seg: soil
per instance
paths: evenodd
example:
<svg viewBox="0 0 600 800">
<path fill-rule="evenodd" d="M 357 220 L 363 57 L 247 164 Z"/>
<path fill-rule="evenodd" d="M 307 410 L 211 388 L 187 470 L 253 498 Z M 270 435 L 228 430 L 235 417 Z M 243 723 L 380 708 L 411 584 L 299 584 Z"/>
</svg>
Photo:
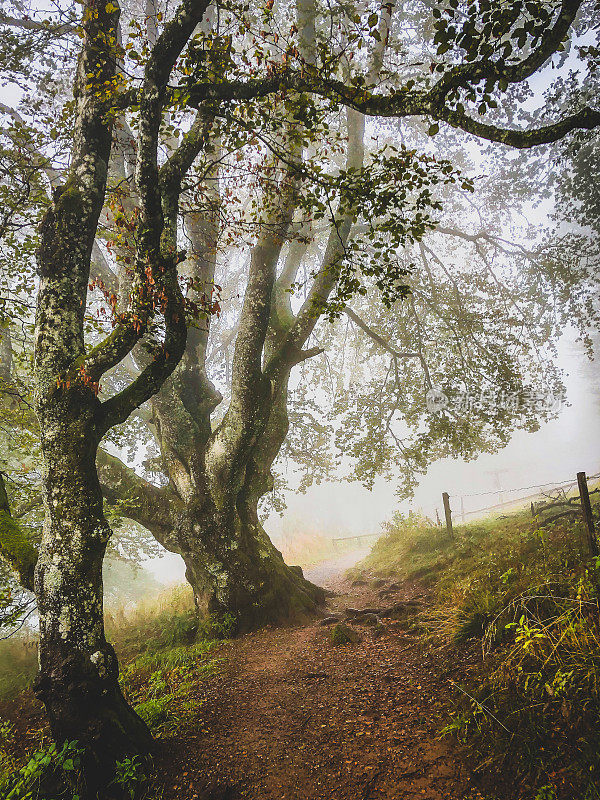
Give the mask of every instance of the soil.
<svg viewBox="0 0 600 800">
<path fill-rule="evenodd" d="M 159 788 L 165 800 L 337 800 L 397 799 L 458 800 L 481 798 L 465 757 L 450 740 L 440 737 L 440 730 L 448 720 L 453 701 L 447 668 L 436 651 L 425 649 L 419 637 L 410 631 L 410 620 L 385 620 L 377 628 L 349 622 L 362 639 L 358 643 L 334 646 L 330 640 L 332 624 L 319 619 L 301 627 L 264 629 L 223 644 L 216 656 L 223 659 L 222 671 L 204 684 L 201 710 L 196 718 L 175 736 L 160 741 L 157 759 Z M 388 607 L 401 601 L 416 600 L 425 603 L 427 599 L 417 586 L 354 585 L 340 577 L 335 561 L 310 577 L 334 592 L 322 614 L 344 618 L 346 608 Z"/>
</svg>

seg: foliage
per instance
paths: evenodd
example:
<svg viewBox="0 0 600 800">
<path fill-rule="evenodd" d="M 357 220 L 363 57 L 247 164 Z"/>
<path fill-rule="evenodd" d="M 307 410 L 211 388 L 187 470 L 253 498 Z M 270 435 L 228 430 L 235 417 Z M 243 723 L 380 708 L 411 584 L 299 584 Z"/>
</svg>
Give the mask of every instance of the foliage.
<svg viewBox="0 0 600 800">
<path fill-rule="evenodd" d="M 120 653 L 129 660 L 142 653 L 159 651 L 163 649 L 193 644 L 196 638 L 198 624 L 191 590 L 188 586 L 182 585 L 168 588 L 157 594 L 148 596 L 139 601 L 131 608 L 127 609 L 122 606 L 116 606 L 107 614 L 105 623 L 108 637 Z"/>
<path fill-rule="evenodd" d="M 183 719 L 196 713 L 202 703 L 200 683 L 217 670 L 219 661 L 209 656 L 215 643 L 203 640 L 191 646 L 170 648 L 150 654 L 141 655 L 124 668 L 121 681 L 125 695 L 136 711 L 147 723 L 156 735 L 162 735 L 175 729 Z"/>
<path fill-rule="evenodd" d="M 156 393 L 184 351 L 184 311 L 199 311 L 202 322 L 220 307 L 213 275 L 201 274 L 194 262 L 220 260 L 220 269 L 251 247 L 251 275 L 266 234 L 274 254 L 263 263 L 262 281 L 251 280 L 241 326 L 257 347 L 236 343 L 236 379 L 242 396 L 234 397 L 215 434 L 211 414 L 217 402 L 202 355 L 174 376 L 172 398 L 188 424 L 152 409 L 152 428 L 160 433 L 164 471 L 160 486 L 173 486 L 189 508 L 211 507 L 206 491 L 214 476 L 201 473 L 228 440 L 235 460 L 244 452 L 254 464 L 270 419 L 263 390 L 272 376 L 265 343 L 272 289 L 285 239 L 291 249 L 296 229 L 316 224 L 306 237 L 313 250 L 284 289 L 298 305 L 312 274 L 310 312 L 332 320 L 347 302 L 377 290 L 388 307 L 421 291 L 410 252 L 433 227 L 442 203 L 428 188 L 457 182 L 459 171 L 452 162 L 414 147 L 392 142 L 379 149 L 377 124 L 369 134 L 369 154 L 364 158 L 364 136 L 353 143 L 344 126 L 356 111 L 417 119 L 431 137 L 441 134 L 440 120 L 497 141 L 528 145 L 548 139 L 548 128 L 533 134 L 495 127 L 500 99 L 518 99 L 504 114 L 510 124 L 524 111 L 528 77 L 562 50 L 579 4 L 452 2 L 434 7 L 412 2 L 390 21 L 393 6 L 312 10 L 311 25 L 293 24 L 288 4 L 228 2 L 213 15 L 203 4 L 184 2 L 183 13 L 150 2 L 140 23 L 139 8 L 124 6 L 118 32 L 118 5 L 84 3 L 85 28 L 63 23 L 62 6 L 24 16 L 21 2 L 6 1 L 3 29 L 15 18 L 28 32 L 24 56 L 15 37 L 9 36 L 2 69 L 19 93 L 25 123 L 14 124 L 18 109 L 7 109 L 16 156 L 14 183 L 7 168 L 0 169 L 5 207 L 2 259 L 8 274 L 6 284 L 25 310 L 9 320 L 15 328 L 23 320 L 26 341 L 33 320 L 29 306 L 36 224 L 43 209 L 53 205 L 42 229 L 40 305 L 57 296 L 61 268 L 73 271 L 61 285 L 67 298 L 44 330 L 44 314 L 37 314 L 37 411 L 53 409 L 66 425 L 66 409 L 83 413 L 82 396 L 93 409 L 88 438 L 105 433 Z M 422 371 L 398 368 L 398 353 L 370 373 L 364 386 L 334 397 L 338 451 L 354 457 L 366 482 L 403 460 L 408 490 L 414 474 L 445 453 L 467 455 L 502 446 L 514 425 L 536 426 L 539 416 L 483 409 L 473 426 L 469 414 L 423 416 L 422 395 L 451 364 L 452 374 L 443 386 L 449 396 L 478 384 L 518 394 L 540 382 L 554 389 L 559 382 L 539 364 L 529 370 L 528 355 L 537 349 L 541 331 L 519 338 L 523 318 L 539 319 L 542 334 L 551 339 L 560 327 L 537 315 L 528 285 L 525 307 L 514 312 L 513 292 L 496 292 L 493 266 L 483 280 L 449 274 L 440 304 L 435 277 L 423 262 L 435 313 L 409 303 L 413 316 L 397 314 Z M 313 331 L 305 316 L 290 353 L 286 345 L 292 319 L 276 330 L 283 359 L 271 398 L 284 396 L 289 376 Z M 154 633 L 156 652 L 200 635 L 187 610 Z M 201 232 L 203 258 L 180 250 L 187 216 L 214 219 L 213 232 Z M 512 323 L 508 333 L 490 323 L 498 316 L 498 306 L 463 308 L 462 297 L 484 298 L 492 286 Z M 92 69 L 77 69 L 74 101 L 64 102 L 54 71 L 71 83 L 80 38 Z M 255 471 L 235 461 L 214 473 L 244 476 L 227 501 L 233 510 L 249 488 L 240 483 Z M 81 530 L 63 520 L 58 503 L 46 504 L 46 531 Z M 590 110 L 550 129 L 554 139 L 583 123 L 598 124 L 597 113 Z M 54 569 L 76 572 L 72 562 L 60 567 L 59 536 L 43 539 Z M 137 152 L 127 161 L 110 140 L 112 121 Z M 116 288 L 87 276 L 94 237 L 96 265 Z M 101 585 L 95 584 L 97 620 L 89 634 L 101 632 Z M 93 193 L 84 191 L 80 165 L 95 175 Z M 233 618 L 210 621 L 210 634 L 232 628 Z M 462 358 L 464 331 L 468 351 L 475 342 L 480 361 Z M 129 451 L 140 430 L 130 425 L 122 436 Z M 440 348 L 434 370 L 428 352 L 437 340 L 453 345 Z M 156 676 L 152 686 L 179 682 L 172 672 Z M 269 486 L 271 460 L 258 476 L 261 489 Z M 46 497 L 54 497 L 53 472 L 46 468 Z M 185 269 L 193 274 L 184 300 L 180 291 Z M 47 437 L 45 452 L 58 454 L 58 438 Z M 491 111 L 491 121 L 482 125 L 469 115 Z M 61 156 L 72 144 L 71 175 Z M 146 366 L 134 350 L 143 335 Z M 415 43 L 407 18 L 420 21 Z M 321 223 L 326 220 L 331 248 L 324 245 Z M 95 142 L 86 141 L 84 121 L 95 131 Z M 340 103 L 354 108 L 343 121 L 339 114 Z M 159 515 L 152 508 L 142 523 L 149 526 Z M 292 195 L 293 207 L 281 209 L 280 198 Z M 478 340 L 490 329 L 493 347 Z M 244 278 L 231 294 L 243 295 Z M 315 27 L 311 42 L 305 40 L 306 29 Z M 22 345 L 25 363 L 32 342 Z M 3 142 L 2 160 L 12 155 Z M 409 427 L 408 443 L 399 427 Z M 147 492 L 156 501 L 156 485 Z"/>
<path fill-rule="evenodd" d="M 0 726 L 0 791 L 4 800 L 78 800 L 84 796 L 81 769 L 83 750 L 76 741 L 66 741 L 60 748 L 54 743 L 50 743 L 31 754 L 22 767 L 16 769 L 16 759 L 3 749 L 3 744 L 12 734 L 12 725 L 3 722 Z M 134 799 L 146 782 L 147 778 L 143 761 L 138 756 L 117 761 L 111 787 L 115 788 L 119 797 Z"/>
<path fill-rule="evenodd" d="M 157 735 L 162 735 L 176 728 L 183 718 L 195 712 L 200 707 L 201 682 L 217 670 L 219 661 L 211 656 L 217 641 L 231 636 L 235 626 L 233 617 L 212 615 L 200 621 L 194 607 L 192 594 L 188 586 L 178 586 L 164 591 L 154 599 L 139 603 L 126 615 L 124 610 L 116 610 L 107 620 L 107 633 L 122 662 L 121 683 L 124 693 L 135 709 Z"/>
<path fill-rule="evenodd" d="M 76 741 L 66 741 L 60 748 L 53 742 L 32 754 L 28 761 L 15 773 L 5 771 L 7 756 L 0 750 L 2 758 L 0 778 L 0 791 L 4 800 L 59 800 L 63 798 L 71 800 L 79 800 L 78 784 L 80 780 L 79 771 L 83 752 Z M 6 735 L 7 729 L 4 725 L 0 732 Z"/>
<path fill-rule="evenodd" d="M 422 515 L 411 512 L 406 516 L 399 512 L 395 512 L 391 520 L 383 524 L 383 533 L 373 547 L 371 552 L 351 574 L 360 573 L 363 569 L 372 570 L 379 575 L 397 575 L 404 579 L 418 578 L 422 580 L 433 580 L 432 576 L 438 573 L 455 555 L 455 546 L 443 531 Z"/>
<path fill-rule="evenodd" d="M 132 756 L 116 762 L 115 774 L 111 785 L 120 788 L 124 795 L 131 800 L 138 795 L 140 789 L 147 782 L 147 777 L 144 771 L 145 767 L 143 760 L 138 756 Z"/>
</svg>

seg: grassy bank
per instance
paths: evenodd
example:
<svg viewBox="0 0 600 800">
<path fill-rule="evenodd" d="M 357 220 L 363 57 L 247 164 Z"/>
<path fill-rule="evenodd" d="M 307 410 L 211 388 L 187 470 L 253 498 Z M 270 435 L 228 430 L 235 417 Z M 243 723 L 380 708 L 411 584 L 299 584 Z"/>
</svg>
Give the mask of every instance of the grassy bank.
<svg viewBox="0 0 600 800">
<path fill-rule="evenodd" d="M 456 527 L 453 539 L 418 516 L 395 516 L 367 559 L 357 568 L 356 573 L 418 581 L 431 589 L 433 604 L 419 621 L 427 641 L 438 648 L 456 695 L 456 710 L 442 732 L 457 737 L 477 754 L 491 791 L 498 781 L 505 783 L 511 797 L 541 800 L 593 800 L 600 797 L 600 633 L 599 612 L 600 560 L 588 556 L 582 526 L 577 519 L 560 520 L 545 526 L 526 511 L 505 518 Z"/>
</svg>

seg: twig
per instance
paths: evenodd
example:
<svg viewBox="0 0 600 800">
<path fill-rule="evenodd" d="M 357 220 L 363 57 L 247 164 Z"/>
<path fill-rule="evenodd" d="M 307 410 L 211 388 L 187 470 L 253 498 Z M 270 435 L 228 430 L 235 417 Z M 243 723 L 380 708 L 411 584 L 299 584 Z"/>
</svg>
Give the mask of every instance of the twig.
<svg viewBox="0 0 600 800">
<path fill-rule="evenodd" d="M 450 679 L 448 679 L 450 684 L 464 694 L 484 711 L 494 720 L 505 730 L 510 734 L 513 735 L 513 734 L 487 707 L 476 699 L 460 686 Z"/>
</svg>

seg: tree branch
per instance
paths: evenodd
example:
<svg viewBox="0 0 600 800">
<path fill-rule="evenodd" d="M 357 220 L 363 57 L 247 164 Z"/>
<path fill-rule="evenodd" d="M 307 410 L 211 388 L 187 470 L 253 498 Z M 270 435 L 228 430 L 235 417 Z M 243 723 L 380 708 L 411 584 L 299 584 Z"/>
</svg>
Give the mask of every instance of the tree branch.
<svg viewBox="0 0 600 800">
<path fill-rule="evenodd" d="M 569 31 L 584 0 L 563 0 L 562 6 L 553 26 L 546 31 L 542 38 L 541 44 L 522 61 L 508 66 L 503 58 L 497 61 L 485 59 L 470 63 L 459 65 L 449 70 L 443 76 L 427 94 L 429 101 L 434 105 L 443 104 L 449 92 L 458 88 L 466 88 L 485 80 L 504 80 L 510 83 L 519 83 L 532 76 L 557 50 Z"/>
<path fill-rule="evenodd" d="M 25 30 L 51 33 L 58 36 L 64 36 L 77 30 L 78 26 L 70 23 L 62 23 L 52 24 L 46 21 L 40 22 L 27 17 L 23 17 L 19 18 L 10 16 L 0 12 L 0 24 Z"/>
<path fill-rule="evenodd" d="M 346 307 L 343 312 L 362 330 L 375 342 L 386 351 L 396 358 L 419 358 L 419 352 L 403 351 L 398 351 L 383 337 L 377 333 L 351 309 Z"/>
<path fill-rule="evenodd" d="M 430 115 L 436 119 L 442 120 L 454 127 L 490 141 L 504 144 L 519 149 L 525 149 L 558 141 L 572 131 L 578 129 L 591 129 L 600 126 L 600 111 L 587 107 L 576 113 L 568 116 L 555 123 L 528 130 L 519 130 L 503 128 L 476 120 L 461 111 L 444 108 L 437 110 L 433 108 Z"/>
<path fill-rule="evenodd" d="M 97 454 L 97 469 L 105 500 L 110 504 L 116 506 L 119 513 L 137 522 L 152 532 L 162 545 L 167 540 L 173 528 L 172 512 L 180 510 L 181 502 L 177 496 L 167 488 L 159 488 L 137 475 L 134 470 L 127 466 L 117 457 L 100 448 Z"/>
</svg>

